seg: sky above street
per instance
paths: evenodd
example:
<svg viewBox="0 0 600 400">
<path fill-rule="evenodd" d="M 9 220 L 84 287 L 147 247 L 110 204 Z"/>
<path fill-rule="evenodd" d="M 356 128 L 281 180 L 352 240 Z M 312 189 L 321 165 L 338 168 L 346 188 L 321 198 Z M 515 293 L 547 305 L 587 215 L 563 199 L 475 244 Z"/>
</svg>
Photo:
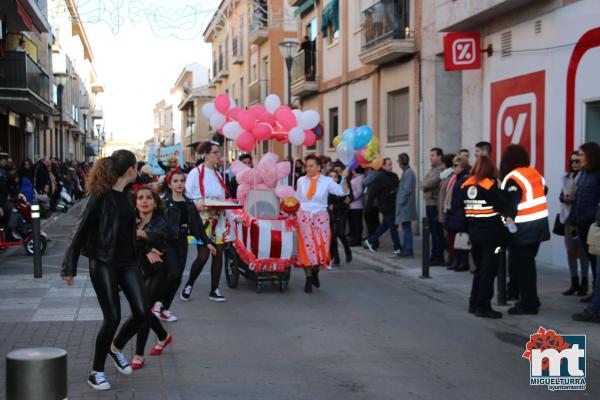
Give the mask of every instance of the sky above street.
<svg viewBox="0 0 600 400">
<path fill-rule="evenodd" d="M 99 80 L 105 87 L 105 92 L 100 99 L 104 112 L 107 133 L 112 131 L 113 139 L 134 142 L 143 142 L 153 136 L 153 106 L 166 97 L 183 68 L 190 63 L 198 62 L 209 68 L 211 61 L 211 47 L 203 41 L 202 34 L 220 0 L 127 0 L 78 0 L 78 6 L 94 55 L 94 62 Z"/>
</svg>

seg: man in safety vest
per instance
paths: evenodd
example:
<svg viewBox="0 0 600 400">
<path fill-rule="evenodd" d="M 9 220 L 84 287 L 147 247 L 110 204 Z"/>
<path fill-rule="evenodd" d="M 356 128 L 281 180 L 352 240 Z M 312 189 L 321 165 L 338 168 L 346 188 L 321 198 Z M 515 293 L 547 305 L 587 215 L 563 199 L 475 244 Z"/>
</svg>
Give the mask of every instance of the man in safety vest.
<svg viewBox="0 0 600 400">
<path fill-rule="evenodd" d="M 542 175 L 535 169 L 529 166 L 530 162 L 527 150 L 521 145 L 510 145 L 504 151 L 501 162 L 501 174 L 503 178 L 501 188 L 505 191 L 508 203 L 504 214 L 506 223 L 511 233 L 508 248 L 510 284 L 518 290 L 519 301 L 513 307 L 508 310 L 508 314 L 537 314 L 540 303 L 537 294 L 536 258 L 541 242 L 550 239 L 545 181 Z"/>
</svg>

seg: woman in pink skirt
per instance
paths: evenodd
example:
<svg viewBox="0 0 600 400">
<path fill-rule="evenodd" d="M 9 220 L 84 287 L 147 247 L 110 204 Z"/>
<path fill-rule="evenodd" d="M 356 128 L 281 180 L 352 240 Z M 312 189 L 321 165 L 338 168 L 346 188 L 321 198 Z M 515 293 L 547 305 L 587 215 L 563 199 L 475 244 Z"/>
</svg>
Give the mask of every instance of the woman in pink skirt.
<svg viewBox="0 0 600 400">
<path fill-rule="evenodd" d="M 306 276 L 305 292 L 311 293 L 313 285 L 319 289 L 320 285 L 318 277 L 319 268 L 326 268 L 331 262 L 330 250 L 331 233 L 329 218 L 327 210 L 328 204 L 328 195 L 345 196 L 349 194 L 349 190 L 346 179 L 348 172 L 347 168 L 343 173 L 342 184 L 338 184 L 331 178 L 321 175 L 322 162 L 316 155 L 308 155 L 306 159 L 306 175 L 297 180 L 297 195 L 300 202 L 300 210 L 298 214 L 298 266 L 304 268 Z"/>
</svg>

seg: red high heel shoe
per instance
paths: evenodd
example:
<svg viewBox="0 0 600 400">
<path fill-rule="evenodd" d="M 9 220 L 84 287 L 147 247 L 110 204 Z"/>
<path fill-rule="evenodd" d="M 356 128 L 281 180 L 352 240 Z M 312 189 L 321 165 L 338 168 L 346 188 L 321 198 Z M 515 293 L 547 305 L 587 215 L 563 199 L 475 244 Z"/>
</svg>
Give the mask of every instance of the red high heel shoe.
<svg viewBox="0 0 600 400">
<path fill-rule="evenodd" d="M 157 356 L 161 354 L 164 349 L 172 342 L 172 337 L 173 336 L 169 335 L 162 345 L 158 343 L 154 346 L 153 347 L 149 353 L 149 354 L 153 356 Z"/>
<path fill-rule="evenodd" d="M 133 370 L 141 369 L 144 365 L 145 363 L 145 359 L 134 356 L 132 360 L 131 364 L 130 364 Z"/>
</svg>

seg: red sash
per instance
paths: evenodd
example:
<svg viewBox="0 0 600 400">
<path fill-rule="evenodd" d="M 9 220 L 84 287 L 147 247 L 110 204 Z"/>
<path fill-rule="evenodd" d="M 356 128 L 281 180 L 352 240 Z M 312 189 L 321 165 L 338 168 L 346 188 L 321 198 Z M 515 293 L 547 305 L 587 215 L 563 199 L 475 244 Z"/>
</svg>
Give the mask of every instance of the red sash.
<svg viewBox="0 0 600 400">
<path fill-rule="evenodd" d="M 199 173 L 199 186 L 202 197 L 204 200 L 205 196 L 204 180 L 205 172 L 205 167 L 203 163 L 202 165 L 198 167 Z M 213 170 L 221 186 L 224 190 L 226 196 L 230 196 L 230 195 L 223 179 L 220 175 L 216 170 Z"/>
</svg>

